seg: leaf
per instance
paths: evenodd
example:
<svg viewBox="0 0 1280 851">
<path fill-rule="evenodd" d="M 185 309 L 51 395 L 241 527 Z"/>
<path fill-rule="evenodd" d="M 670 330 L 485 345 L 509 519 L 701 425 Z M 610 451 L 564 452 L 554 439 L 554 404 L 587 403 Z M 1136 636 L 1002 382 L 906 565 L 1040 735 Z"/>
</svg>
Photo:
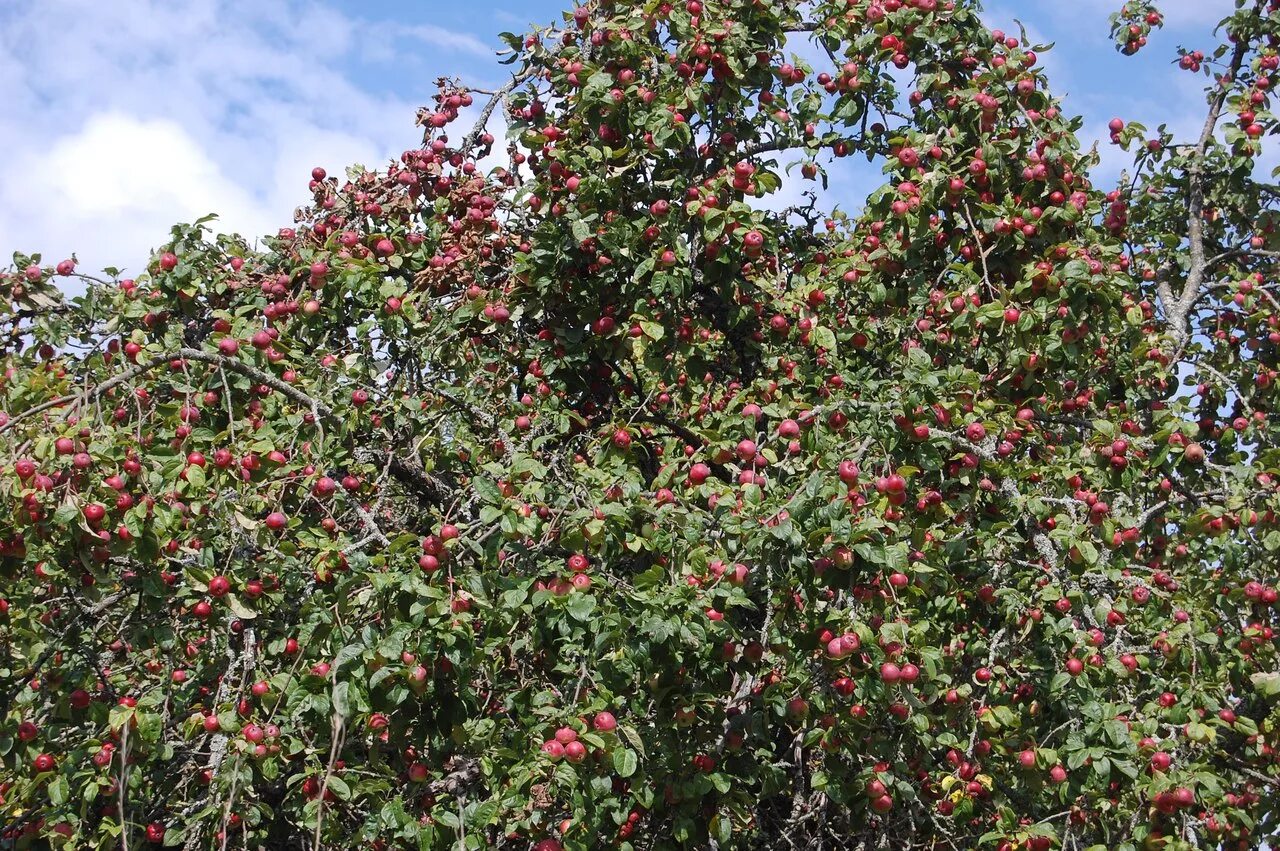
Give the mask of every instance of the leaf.
<svg viewBox="0 0 1280 851">
<path fill-rule="evenodd" d="M 1137 779 L 1139 772 L 1137 766 L 1126 760 L 1113 760 L 1111 766 L 1131 779 Z"/>
<path fill-rule="evenodd" d="M 234 594 L 228 594 L 225 599 L 230 610 L 236 617 L 242 620 L 251 620 L 257 618 L 257 613 L 253 610 L 249 608 Z"/>
<path fill-rule="evenodd" d="M 1280 695 L 1280 672 L 1267 672 L 1265 673 L 1255 673 L 1250 676 L 1251 681 L 1255 690 L 1265 698 L 1271 698 Z"/>
<path fill-rule="evenodd" d="M 663 325 L 654 321 L 642 319 L 639 324 L 644 335 L 649 338 L 655 341 L 663 339 L 665 333 L 665 329 Z"/>
<path fill-rule="evenodd" d="M 349 717 L 351 713 L 350 698 L 350 681 L 344 680 L 335 685 L 333 692 L 333 702 L 334 710 L 343 718 Z"/>
<path fill-rule="evenodd" d="M 351 790 L 347 783 L 340 777 L 336 774 L 330 774 L 327 779 L 327 784 L 326 789 L 331 792 L 340 800 L 350 800 L 352 796 Z"/>
<path fill-rule="evenodd" d="M 675 635 L 678 624 L 667 620 L 657 615 L 653 615 L 643 624 L 642 631 L 658 643 L 663 643 Z"/>
<path fill-rule="evenodd" d="M 494 800 L 490 800 L 481 804 L 472 812 L 471 817 L 472 822 L 481 826 L 486 826 L 495 822 L 500 811 L 500 805 L 498 801 Z"/>
<path fill-rule="evenodd" d="M 1125 723 L 1117 720 L 1110 720 L 1104 723 L 1104 729 L 1113 746 L 1117 748 L 1127 748 L 1130 744 L 1130 737 Z"/>
<path fill-rule="evenodd" d="M 1245 716 L 1239 716 L 1232 726 L 1234 730 L 1244 735 L 1257 735 L 1258 731 L 1258 727 L 1254 720 Z"/>
<path fill-rule="evenodd" d="M 471 482 L 472 486 L 483 501 L 493 504 L 501 505 L 504 501 L 496 484 L 487 478 L 482 476 L 475 476 Z"/>
<path fill-rule="evenodd" d="M 389 666 L 385 666 L 380 668 L 371 675 L 369 679 L 369 689 L 371 690 L 376 688 L 396 673 L 395 669 Z"/>
<path fill-rule="evenodd" d="M 590 91 L 597 92 L 608 88 L 613 84 L 614 80 L 612 75 L 604 71 L 599 71 L 594 73 L 587 79 L 585 88 Z"/>
<path fill-rule="evenodd" d="M 634 728 L 626 725 L 620 725 L 616 728 L 623 738 L 642 756 L 646 755 L 645 747 L 642 739 Z"/>
<path fill-rule="evenodd" d="M 613 753 L 613 763 L 616 773 L 623 778 L 628 778 L 635 774 L 638 766 L 638 761 L 636 753 L 628 748 L 620 748 Z"/>
<path fill-rule="evenodd" d="M 571 617 L 582 622 L 588 621 L 596 607 L 596 598 L 590 594 L 578 592 L 571 595 L 566 608 Z"/>
<path fill-rule="evenodd" d="M 661 565 L 655 564 L 635 577 L 633 581 L 636 588 L 640 590 L 647 590 L 656 587 L 662 582 L 665 577 L 665 572 Z"/>
<path fill-rule="evenodd" d="M 53 520 L 56 525 L 66 528 L 75 524 L 80 513 L 76 505 L 70 502 L 64 502 L 58 506 L 54 513 Z"/>
<path fill-rule="evenodd" d="M 334 670 L 341 669 L 344 665 L 354 659 L 358 658 L 364 651 L 365 645 L 358 642 L 353 642 L 342 647 L 335 656 L 331 664 Z"/>
</svg>

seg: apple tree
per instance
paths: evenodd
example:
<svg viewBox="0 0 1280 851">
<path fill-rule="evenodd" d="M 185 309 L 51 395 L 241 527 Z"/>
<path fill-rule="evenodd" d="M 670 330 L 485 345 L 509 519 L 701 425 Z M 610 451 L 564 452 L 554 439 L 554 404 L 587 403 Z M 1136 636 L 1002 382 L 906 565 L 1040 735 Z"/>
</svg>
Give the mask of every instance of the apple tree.
<svg viewBox="0 0 1280 851">
<path fill-rule="evenodd" d="M 591 0 L 553 26 L 507 39 L 508 84 L 483 94 L 452 78 L 417 118 L 425 139 L 383 170 L 311 171 L 307 206 L 260 243 L 181 224 L 133 278 L 19 254 L 0 276 L 0 848 L 793 848 L 1020 849 L 1253 848 L 1276 830 L 1280 783 L 1280 665 L 1277 661 L 1280 353 L 1280 191 L 1263 163 L 1280 60 L 1280 1 L 1237 0 L 1214 45 L 1179 50 L 1174 62 L 1205 80 L 1204 126 L 1190 137 L 1114 119 L 1110 139 L 1133 157 L 1119 186 L 1094 186 L 1078 118 L 1051 94 L 1033 43 L 983 24 L 976 0 Z M 1121 52 L 1160 49 L 1158 5 L 1130 0 L 1111 22 Z M 854 175 L 881 185 L 843 210 L 837 189 Z"/>
</svg>

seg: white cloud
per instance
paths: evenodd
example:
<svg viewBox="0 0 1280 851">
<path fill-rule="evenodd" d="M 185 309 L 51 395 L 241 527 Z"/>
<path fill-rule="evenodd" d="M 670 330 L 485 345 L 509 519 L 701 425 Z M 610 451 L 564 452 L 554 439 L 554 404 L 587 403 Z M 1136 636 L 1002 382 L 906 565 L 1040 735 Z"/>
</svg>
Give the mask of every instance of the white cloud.
<svg viewBox="0 0 1280 851">
<path fill-rule="evenodd" d="M 75 250 L 94 267 L 127 263 L 136 272 L 151 246 L 159 242 L 174 221 L 191 221 L 207 213 L 218 211 L 229 225 L 259 234 L 271 226 L 271 211 L 250 192 L 232 182 L 196 139 L 175 121 L 164 119 L 138 119 L 121 113 L 102 113 L 89 118 L 82 128 L 57 138 L 45 151 L 29 151 L 8 163 L 9 175 L 0 194 L 3 209 L 5 238 L 18 240 L 16 246 L 43 249 L 46 261 L 56 261 Z M 38 203 L 23 205 L 22 199 L 38 199 Z"/>
<path fill-rule="evenodd" d="M 505 25 L 513 25 L 518 28 L 522 29 L 535 22 L 522 15 L 516 14 L 504 9 L 495 9 L 493 13 L 496 19 L 500 21 Z M 542 24 L 545 25 L 549 22 L 543 21 Z"/>
<path fill-rule="evenodd" d="M 305 182 L 312 163 L 375 162 L 382 154 L 366 140 L 317 129 L 300 136 L 279 141 L 273 160 L 274 170 L 263 184 L 246 185 L 186 128 L 170 118 L 142 119 L 119 112 L 104 112 L 91 115 L 80 128 L 55 138 L 47 149 L 27 152 L 5 166 L 11 173 L 0 191 L 0 231 L 17 247 L 43 251 L 46 260 L 57 260 L 75 250 L 88 268 L 122 264 L 138 272 L 150 249 L 164 238 L 173 222 L 189 222 L 213 212 L 220 219 L 211 226 L 220 232 L 239 232 L 253 238 L 289 223 L 292 208 L 305 197 Z"/>
<path fill-rule="evenodd" d="M 0 4 L 0 88 L 6 100 L 0 123 L 0 250 L 39 252 L 55 260 L 77 251 L 86 270 L 112 265 L 139 269 L 173 223 L 217 212 L 224 228 L 255 237 L 290 222 L 294 206 L 305 201 L 309 171 L 318 164 L 337 174 L 352 161 L 376 167 L 422 140 L 412 118 L 418 104 L 381 91 L 369 92 L 352 82 L 352 69 L 363 61 L 383 61 L 390 55 L 364 47 L 377 27 L 320 4 L 298 0 L 132 0 L 128 3 L 103 3 L 98 0 L 10 0 Z M 394 35 L 411 35 L 467 56 L 493 52 L 474 38 L 435 27 L 395 28 Z"/>
<path fill-rule="evenodd" d="M 496 49 L 472 36 L 458 33 L 430 24 L 421 24 L 412 26 L 399 28 L 398 33 L 403 36 L 415 38 L 430 46 L 470 53 L 479 56 L 490 57 L 494 55 Z"/>
</svg>

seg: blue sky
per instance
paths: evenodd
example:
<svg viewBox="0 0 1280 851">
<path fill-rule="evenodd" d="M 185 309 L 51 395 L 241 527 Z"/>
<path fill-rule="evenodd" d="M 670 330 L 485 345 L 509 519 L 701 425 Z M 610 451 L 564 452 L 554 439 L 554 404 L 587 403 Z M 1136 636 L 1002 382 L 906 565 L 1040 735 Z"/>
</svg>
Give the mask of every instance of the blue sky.
<svg viewBox="0 0 1280 851">
<path fill-rule="evenodd" d="M 295 205 L 305 200 L 308 173 L 314 164 L 336 172 L 353 161 L 378 166 L 421 138 L 412 118 L 433 92 L 436 77 L 450 74 L 482 88 L 501 82 L 507 70 L 490 54 L 500 46 L 496 33 L 556 19 L 566 0 L 327 0 L 0 0 L 0 249 L 39 251 L 54 262 L 76 250 L 86 270 L 114 264 L 137 271 L 171 224 L 215 211 L 226 229 L 259 235 L 289 222 Z M 1057 44 L 1043 59 L 1054 91 L 1066 96 L 1066 109 L 1086 116 L 1085 136 L 1106 139 L 1105 124 L 1113 115 L 1194 133 L 1203 119 L 1202 79 L 1171 65 L 1177 44 L 1209 51 L 1213 25 L 1233 8 L 1232 0 L 1165 0 L 1167 26 L 1138 58 L 1121 58 L 1109 43 L 1107 17 L 1123 0 L 1004 0 L 985 4 L 988 23 L 1016 33 L 1015 17 L 1022 20 L 1034 41 Z M 833 184 L 842 207 L 857 208 L 859 191 L 877 185 L 880 176 L 865 165 Z M 1103 143 L 1104 163 L 1097 180 L 1114 178 L 1123 162 L 1119 153 Z"/>
</svg>

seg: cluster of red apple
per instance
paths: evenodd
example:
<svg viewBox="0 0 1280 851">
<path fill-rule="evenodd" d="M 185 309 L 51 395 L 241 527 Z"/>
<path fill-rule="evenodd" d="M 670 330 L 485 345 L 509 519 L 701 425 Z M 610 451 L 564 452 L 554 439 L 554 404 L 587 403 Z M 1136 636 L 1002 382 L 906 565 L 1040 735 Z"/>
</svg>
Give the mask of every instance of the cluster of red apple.
<svg viewBox="0 0 1280 851">
<path fill-rule="evenodd" d="M 588 755 L 587 747 L 579 739 L 578 731 L 574 727 L 565 725 L 557 729 L 553 737 L 543 742 L 540 750 L 552 763 L 564 759 L 573 763 L 582 763 Z M 617 721 L 611 712 L 603 711 L 595 715 L 591 725 L 594 730 L 601 733 L 611 733 L 617 728 Z M 597 751 L 595 757 L 600 758 L 604 756 L 604 751 Z"/>
</svg>

